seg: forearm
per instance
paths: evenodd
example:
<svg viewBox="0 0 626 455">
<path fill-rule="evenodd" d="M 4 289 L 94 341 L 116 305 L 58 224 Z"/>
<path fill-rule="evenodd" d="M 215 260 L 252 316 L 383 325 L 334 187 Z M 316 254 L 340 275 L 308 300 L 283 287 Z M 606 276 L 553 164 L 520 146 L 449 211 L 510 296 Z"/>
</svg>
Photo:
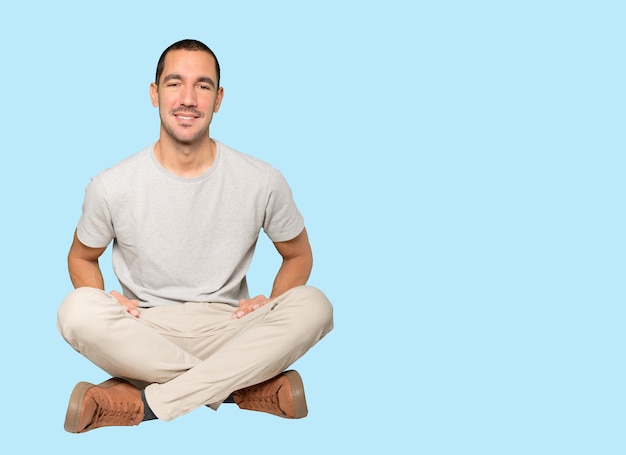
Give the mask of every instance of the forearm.
<svg viewBox="0 0 626 455">
<path fill-rule="evenodd" d="M 312 255 L 303 255 L 292 258 L 283 261 L 274 281 L 270 299 L 276 297 L 297 286 L 306 284 L 310 275 L 312 268 Z"/>
<path fill-rule="evenodd" d="M 84 287 L 87 286 L 97 288 L 104 290 L 104 281 L 103 276 L 99 267 L 98 261 L 88 261 L 83 259 L 73 258 L 69 257 L 68 260 L 68 266 L 70 278 L 74 288 Z"/>
</svg>

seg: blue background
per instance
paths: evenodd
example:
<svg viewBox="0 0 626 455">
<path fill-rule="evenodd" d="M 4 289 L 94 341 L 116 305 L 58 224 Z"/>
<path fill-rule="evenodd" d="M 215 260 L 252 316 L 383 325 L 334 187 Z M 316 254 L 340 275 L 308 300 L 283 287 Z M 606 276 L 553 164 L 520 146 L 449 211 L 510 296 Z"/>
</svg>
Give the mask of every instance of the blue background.
<svg viewBox="0 0 626 455">
<path fill-rule="evenodd" d="M 3 6 L 0 16 L 1 87 L 3 250 L 3 311 L 0 428 L 5 453 L 40 453 L 53 448 L 68 453 L 262 453 L 523 454 L 626 454 L 624 407 L 624 234 L 625 8 L 618 1 L 343 1 L 267 2 L 220 1 L 153 2 L 24 2 Z M 217 412 L 201 408 L 171 422 L 150 422 L 135 428 L 110 428 L 73 436 L 62 429 L 70 389 L 79 381 L 99 382 L 107 376 L 67 346 L 56 331 L 56 308 L 70 288 L 65 259 L 89 178 L 157 139 L 159 118 L 147 95 L 158 57 L 166 46 L 182 38 L 198 38 L 213 48 L 221 61 L 225 99 L 212 127 L 213 136 L 242 151 L 269 161 L 287 176 L 307 225 L 317 261 L 310 283 L 323 289 L 335 305 L 336 329 L 295 365 L 304 377 L 310 412 L 306 420 L 288 421 L 226 405 Z M 251 293 L 267 293 L 279 262 L 269 243 L 262 238 L 250 275 Z M 103 263 L 108 289 L 117 288 L 106 257 Z"/>
</svg>

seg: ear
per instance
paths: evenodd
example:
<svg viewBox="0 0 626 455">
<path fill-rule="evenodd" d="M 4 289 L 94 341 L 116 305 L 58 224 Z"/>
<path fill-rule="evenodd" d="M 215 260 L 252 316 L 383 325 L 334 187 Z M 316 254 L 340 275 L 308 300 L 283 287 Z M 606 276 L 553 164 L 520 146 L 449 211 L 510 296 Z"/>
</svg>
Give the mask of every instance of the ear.
<svg viewBox="0 0 626 455">
<path fill-rule="evenodd" d="M 153 107 L 158 107 L 159 103 L 158 102 L 158 86 L 154 82 L 150 84 L 150 96 Z"/>
<path fill-rule="evenodd" d="M 224 90 L 223 87 L 219 87 L 214 105 L 213 112 L 216 113 L 218 112 L 222 102 L 224 94 Z"/>
</svg>

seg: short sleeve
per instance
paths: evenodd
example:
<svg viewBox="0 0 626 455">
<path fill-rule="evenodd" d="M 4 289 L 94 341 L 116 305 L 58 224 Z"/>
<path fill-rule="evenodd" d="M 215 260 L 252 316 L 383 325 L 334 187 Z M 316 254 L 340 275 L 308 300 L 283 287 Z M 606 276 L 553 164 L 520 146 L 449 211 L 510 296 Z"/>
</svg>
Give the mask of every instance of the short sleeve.
<svg viewBox="0 0 626 455">
<path fill-rule="evenodd" d="M 301 233 L 304 228 L 304 221 L 302 216 L 296 206 L 291 189 L 283 175 L 277 169 L 273 169 L 269 179 L 268 198 L 263 226 L 264 231 L 273 242 L 279 242 L 291 240 Z"/>
<path fill-rule="evenodd" d="M 86 187 L 81 216 L 78 223 L 77 230 L 78 239 L 87 246 L 94 248 L 100 248 L 108 246 L 114 237 L 114 231 L 110 212 L 108 206 L 104 189 L 101 181 L 96 177 L 90 181 Z"/>
</svg>

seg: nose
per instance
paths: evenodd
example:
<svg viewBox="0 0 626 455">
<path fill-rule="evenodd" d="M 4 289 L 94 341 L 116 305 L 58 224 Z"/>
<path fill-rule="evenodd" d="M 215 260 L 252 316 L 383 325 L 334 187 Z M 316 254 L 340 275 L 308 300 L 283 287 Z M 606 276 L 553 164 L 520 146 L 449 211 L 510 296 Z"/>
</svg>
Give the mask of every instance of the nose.
<svg viewBox="0 0 626 455">
<path fill-rule="evenodd" d="M 195 87 L 187 85 L 185 85 L 180 93 L 180 104 L 186 106 L 196 106 L 196 96 Z"/>
</svg>

